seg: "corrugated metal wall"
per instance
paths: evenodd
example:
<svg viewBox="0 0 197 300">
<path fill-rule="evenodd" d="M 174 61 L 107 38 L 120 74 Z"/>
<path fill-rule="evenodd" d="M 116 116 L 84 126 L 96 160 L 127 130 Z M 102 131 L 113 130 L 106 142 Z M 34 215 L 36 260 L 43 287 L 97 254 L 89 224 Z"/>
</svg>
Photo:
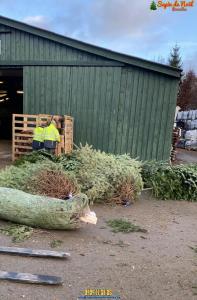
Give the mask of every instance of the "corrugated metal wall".
<svg viewBox="0 0 197 300">
<path fill-rule="evenodd" d="M 138 156 L 142 159 L 168 159 L 170 150 L 172 122 L 175 108 L 176 84 L 176 80 L 163 75 L 159 76 L 155 73 L 132 67 L 127 68 L 115 67 L 42 67 L 24 67 L 24 107 L 25 113 L 40 113 L 69 114 L 75 117 L 75 143 L 79 144 L 87 142 L 102 150 L 118 153 L 130 153 L 134 156 Z"/>
<path fill-rule="evenodd" d="M 19 61 L 41 61 L 45 60 L 50 61 L 64 61 L 62 60 L 71 61 L 75 60 L 80 61 L 106 61 L 108 60 L 101 57 L 89 54 L 70 47 L 66 47 L 63 45 L 28 33 L 11 28 L 6 26 L 0 25 L 0 31 L 11 31 L 11 34 L 1 34 L 1 51 L 0 60 Z"/>
<path fill-rule="evenodd" d="M 24 104 L 24 113 L 43 113 L 72 115 L 75 119 L 75 144 L 87 142 L 97 148 L 108 152 L 121 153 L 127 152 L 142 159 L 168 159 L 170 150 L 172 125 L 175 108 L 178 79 L 155 72 L 132 66 L 123 67 L 117 66 L 98 66 L 39 66 L 36 61 L 45 62 L 74 61 L 78 63 L 81 61 L 93 63 L 110 61 L 101 57 L 82 51 L 12 28 L 0 25 L 0 30 L 10 30 L 11 34 L 1 34 L 1 50 L 0 61 L 9 62 L 10 66 L 16 61 L 27 61 L 35 63 L 35 66 L 23 66 Z"/>
</svg>

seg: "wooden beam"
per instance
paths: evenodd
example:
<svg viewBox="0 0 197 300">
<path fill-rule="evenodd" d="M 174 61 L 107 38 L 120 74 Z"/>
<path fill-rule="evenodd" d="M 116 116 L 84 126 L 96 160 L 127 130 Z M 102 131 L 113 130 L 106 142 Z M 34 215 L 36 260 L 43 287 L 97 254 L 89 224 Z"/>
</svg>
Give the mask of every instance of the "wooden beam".
<svg viewBox="0 0 197 300">
<path fill-rule="evenodd" d="M 0 31 L 0 34 L 11 34 L 13 32 L 9 31 Z"/>
<path fill-rule="evenodd" d="M 62 285 L 63 283 L 63 281 L 61 277 L 46 275 L 32 274 L 28 273 L 24 273 L 10 272 L 0 271 L 0 280 L 6 280 L 18 282 L 35 284 L 54 285 Z"/>
<path fill-rule="evenodd" d="M 89 67 L 92 66 L 107 67 L 107 66 L 111 67 L 124 66 L 125 64 L 114 61 L 106 61 L 100 62 L 94 61 L 96 62 L 84 61 L 9 61 L 4 60 L 6 61 L 1 60 L 0 62 L 0 66 L 16 66 L 20 67 L 27 66 L 85 66 Z"/>
<path fill-rule="evenodd" d="M 36 250 L 28 248 L 9 247 L 0 247 L 0 254 L 7 254 L 23 256 L 41 257 L 52 258 L 60 258 L 62 259 L 70 257 L 70 253 L 56 251 L 44 250 Z"/>
</svg>

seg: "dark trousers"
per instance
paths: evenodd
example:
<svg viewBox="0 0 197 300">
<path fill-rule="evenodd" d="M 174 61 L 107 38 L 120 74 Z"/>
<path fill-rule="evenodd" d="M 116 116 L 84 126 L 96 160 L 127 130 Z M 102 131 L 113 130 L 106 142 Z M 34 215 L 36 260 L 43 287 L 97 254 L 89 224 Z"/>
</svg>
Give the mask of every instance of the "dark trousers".
<svg viewBox="0 0 197 300">
<path fill-rule="evenodd" d="M 56 141 L 45 140 L 44 143 L 44 149 L 48 152 L 52 154 L 55 154 L 55 151 L 57 143 Z"/>
<path fill-rule="evenodd" d="M 35 151 L 40 150 L 44 148 L 44 143 L 42 142 L 38 142 L 40 141 L 33 140 L 32 145 L 33 150 Z"/>
</svg>

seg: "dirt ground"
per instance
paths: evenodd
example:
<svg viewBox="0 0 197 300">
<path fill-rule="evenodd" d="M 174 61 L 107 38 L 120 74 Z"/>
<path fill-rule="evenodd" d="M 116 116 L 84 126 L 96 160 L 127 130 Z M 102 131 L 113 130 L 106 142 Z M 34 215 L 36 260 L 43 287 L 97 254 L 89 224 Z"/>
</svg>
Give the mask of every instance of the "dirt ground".
<svg viewBox="0 0 197 300">
<path fill-rule="evenodd" d="M 197 245 L 197 204 L 193 203 L 173 201 L 160 201 L 152 199 L 150 195 L 144 194 L 138 202 L 128 207 L 118 207 L 96 206 L 92 208 L 97 212 L 98 220 L 98 225 L 85 225 L 75 232 L 36 230 L 30 239 L 21 243 L 13 244 L 10 238 L 0 234 L 0 245 L 7 246 L 31 247 L 37 249 L 50 249 L 50 243 L 54 240 L 60 240 L 64 243 L 55 250 L 70 251 L 72 257 L 67 260 L 29 258 L 4 255 L 0 255 L 0 262 L 1 270 L 6 271 L 26 272 L 61 276 L 64 281 L 63 286 L 55 287 L 15 283 L 0 281 L 0 300 L 16 300 L 20 299 L 35 300 L 76 300 L 83 290 L 89 288 L 99 288 L 112 289 L 114 293 L 120 295 L 122 300 L 163 300 L 167 299 L 178 300 L 188 300 L 197 299 L 195 295 L 197 284 L 197 254 L 189 247 Z M 110 229 L 106 224 L 106 220 L 124 217 L 148 230 L 148 233 L 112 233 Z"/>
<path fill-rule="evenodd" d="M 51 249 L 50 244 L 53 240 L 60 240 L 64 243 L 54 250 L 70 251 L 71 259 L 66 260 L 29 258 L 5 255 L 0 255 L 0 270 L 5 271 L 12 271 L 61 276 L 64 281 L 63 286 L 55 287 L 15 283 L 0 281 L 0 300 L 16 300 L 20 299 L 35 300 L 76 300 L 83 290 L 88 288 L 103 289 L 112 289 L 114 294 L 120 295 L 122 300 L 188 300 L 197 299 L 197 255 L 189 246 L 197 246 L 197 204 L 193 203 L 173 201 L 162 201 L 154 200 L 149 194 L 144 194 L 138 202 L 129 207 L 119 207 L 97 206 L 93 208 L 98 215 L 98 225 L 85 225 L 77 231 L 67 232 L 35 230 L 33 235 L 28 241 L 13 244 L 10 238 L 0 234 L 0 245 L 5 246 L 29 247 L 37 249 Z M 148 230 L 148 234 L 140 233 L 123 234 L 119 233 L 112 233 L 110 229 L 106 224 L 106 220 L 124 217 Z M 0 146 L 0 169 L 11 163 L 11 146 L 9 142 L 2 142 Z M 197 153 L 192 151 L 179 150 L 178 153 L 180 161 L 197 162 Z M 1 221 L 0 225 L 7 224 Z"/>
<path fill-rule="evenodd" d="M 178 162 L 179 160 L 179 163 L 196 163 L 197 165 L 197 151 L 192 151 L 191 149 L 191 151 L 183 149 L 178 149 L 177 147 L 177 153 L 176 158 Z"/>
</svg>

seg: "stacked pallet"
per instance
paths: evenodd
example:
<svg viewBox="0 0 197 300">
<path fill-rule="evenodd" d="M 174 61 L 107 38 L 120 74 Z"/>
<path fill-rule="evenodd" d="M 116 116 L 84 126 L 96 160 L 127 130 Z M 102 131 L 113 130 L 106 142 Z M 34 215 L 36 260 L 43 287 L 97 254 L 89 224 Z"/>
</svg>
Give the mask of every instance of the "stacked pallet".
<svg viewBox="0 0 197 300">
<path fill-rule="evenodd" d="M 53 118 L 55 118 L 57 122 L 57 127 L 59 131 L 61 140 L 58 144 L 56 150 L 56 155 L 66 154 L 72 151 L 73 147 L 73 118 L 69 116 L 55 116 L 40 114 L 36 115 L 18 114 L 13 114 L 12 121 L 12 161 L 16 160 L 20 156 L 31 152 L 32 150 L 33 131 L 36 126 L 40 125 L 44 125 Z"/>
<path fill-rule="evenodd" d="M 176 150 L 177 144 L 179 140 L 180 134 L 180 130 L 178 128 L 174 128 L 173 131 L 172 142 L 171 157 L 171 161 L 175 161 L 176 159 Z"/>
</svg>

